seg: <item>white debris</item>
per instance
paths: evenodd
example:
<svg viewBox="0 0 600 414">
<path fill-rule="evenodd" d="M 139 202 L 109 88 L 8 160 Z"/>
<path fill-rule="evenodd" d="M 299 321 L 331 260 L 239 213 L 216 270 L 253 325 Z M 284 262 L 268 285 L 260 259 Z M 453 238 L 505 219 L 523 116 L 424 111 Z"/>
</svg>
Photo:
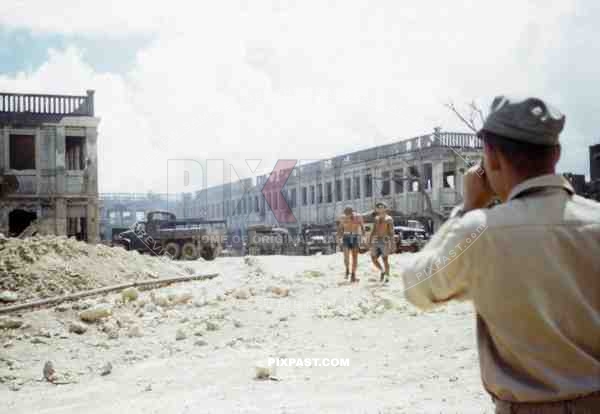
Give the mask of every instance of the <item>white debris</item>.
<svg viewBox="0 0 600 414">
<path fill-rule="evenodd" d="M 264 380 L 269 379 L 275 376 L 276 366 L 272 364 L 269 364 L 268 360 L 260 360 L 255 365 L 255 378 L 260 380 Z"/>
<path fill-rule="evenodd" d="M 84 323 L 74 321 L 69 324 L 69 332 L 75 333 L 80 335 L 85 333 L 88 328 Z"/>
<path fill-rule="evenodd" d="M 251 293 L 249 289 L 244 287 L 242 287 L 237 289 L 233 292 L 233 296 L 237 299 L 241 299 L 244 300 L 249 298 L 251 297 Z"/>
<path fill-rule="evenodd" d="M 36 236 L 27 239 L 10 238 L 0 243 L 0 290 L 16 291 L 20 300 L 26 300 L 56 296 L 137 280 L 144 280 L 156 275 L 184 276 L 187 272 L 175 263 L 154 256 L 144 255 L 118 248 L 114 248 L 99 244 L 92 244 L 61 236 Z"/>
<path fill-rule="evenodd" d="M 15 329 L 21 327 L 23 324 L 23 320 L 18 318 L 10 317 L 0 317 L 0 329 Z"/>
<path fill-rule="evenodd" d="M 274 296 L 279 297 L 287 297 L 289 294 L 290 289 L 286 287 L 283 287 L 276 286 L 269 288 L 269 289 Z"/>
<path fill-rule="evenodd" d="M 190 291 L 186 290 L 165 289 L 161 291 L 155 291 L 151 293 L 151 298 L 154 304 L 158 306 L 165 307 L 173 306 L 180 304 L 185 304 L 189 302 L 193 299 L 193 295 Z"/>
<path fill-rule="evenodd" d="M 80 319 L 86 322 L 95 322 L 104 318 L 109 317 L 112 313 L 112 307 L 108 304 L 98 304 L 90 308 L 83 310 L 79 315 Z"/>
<path fill-rule="evenodd" d="M 127 331 L 127 336 L 131 338 L 138 338 L 143 336 L 143 332 L 141 326 L 136 324 L 131 326 L 130 326 Z"/>
<path fill-rule="evenodd" d="M 51 361 L 47 361 L 44 365 L 43 370 L 43 378 L 44 378 L 49 382 L 54 382 L 57 378 L 55 370 Z"/>
<path fill-rule="evenodd" d="M 101 369 L 100 374 L 101 376 L 105 376 L 110 374 L 112 371 L 113 367 L 111 363 L 109 362 L 107 362 Z"/>
<path fill-rule="evenodd" d="M 122 291 L 121 290 L 121 295 L 123 302 L 134 301 L 138 299 L 139 295 L 140 294 L 138 289 L 134 287 L 129 287 L 131 288 L 127 288 Z"/>
<path fill-rule="evenodd" d="M 4 291 L 0 292 L 0 302 L 16 302 L 18 299 L 18 294 L 14 292 L 8 291 Z"/>
<path fill-rule="evenodd" d="M 209 320 L 209 321 L 206 322 L 206 327 L 207 331 L 216 331 L 220 329 L 220 325 L 218 323 Z"/>
<path fill-rule="evenodd" d="M 108 322 L 104 323 L 101 330 L 105 333 L 106 333 L 109 339 L 117 339 L 119 336 L 119 328 L 116 322 L 112 321 L 106 321 Z"/>
<path fill-rule="evenodd" d="M 182 328 L 178 328 L 176 332 L 176 340 L 183 340 L 187 338 L 187 334 L 185 330 Z"/>
</svg>

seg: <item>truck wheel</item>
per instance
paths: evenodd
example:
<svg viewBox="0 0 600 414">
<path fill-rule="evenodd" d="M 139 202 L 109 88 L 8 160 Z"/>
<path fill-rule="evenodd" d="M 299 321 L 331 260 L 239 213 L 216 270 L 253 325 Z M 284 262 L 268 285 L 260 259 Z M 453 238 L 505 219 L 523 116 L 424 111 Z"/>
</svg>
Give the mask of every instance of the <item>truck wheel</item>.
<svg viewBox="0 0 600 414">
<path fill-rule="evenodd" d="M 186 242 L 183 246 L 181 250 L 181 256 L 183 260 L 196 260 L 198 257 L 198 251 L 194 243 L 192 242 Z"/>
<path fill-rule="evenodd" d="M 175 242 L 170 242 L 166 244 L 165 249 L 165 254 L 167 254 L 173 259 L 179 259 L 181 251 L 181 248 L 179 244 Z"/>
<path fill-rule="evenodd" d="M 201 257 L 206 260 L 214 260 L 216 256 L 216 249 L 213 248 L 209 246 L 206 246 L 202 248 L 201 253 Z"/>
</svg>

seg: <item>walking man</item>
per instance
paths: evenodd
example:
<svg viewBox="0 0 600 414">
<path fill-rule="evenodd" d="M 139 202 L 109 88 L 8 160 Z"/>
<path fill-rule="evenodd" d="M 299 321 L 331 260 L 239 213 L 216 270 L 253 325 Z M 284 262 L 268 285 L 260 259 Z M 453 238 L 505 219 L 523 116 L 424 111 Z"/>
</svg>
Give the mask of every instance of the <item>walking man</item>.
<svg viewBox="0 0 600 414">
<path fill-rule="evenodd" d="M 472 167 L 464 177 L 464 205 L 454 210 L 451 216 L 422 251 L 414 255 L 403 271 L 407 299 L 417 306 L 426 309 L 452 299 L 471 299 L 477 315 L 477 338 L 483 384 L 495 403 L 497 413 L 600 413 L 600 204 L 575 195 L 572 186 L 561 176 L 554 173 L 560 155 L 559 136 L 566 118 L 542 99 L 513 100 L 500 96 L 493 101 L 491 111 L 478 135 L 484 141 L 484 166 Z M 503 204 L 486 209 L 495 192 Z"/>
<path fill-rule="evenodd" d="M 346 269 L 345 278 L 347 280 L 350 274 L 349 259 L 350 253 L 352 256 L 351 282 L 358 282 L 356 275 L 357 261 L 359 250 L 360 238 L 364 233 L 364 227 L 363 220 L 361 215 L 353 211 L 352 206 L 346 206 L 344 209 L 344 215 L 339 219 L 337 236 L 339 241 L 341 239 L 343 248 L 345 268 Z"/>
<path fill-rule="evenodd" d="M 373 230 L 369 236 L 369 245 L 371 249 L 371 258 L 373 263 L 380 273 L 380 282 L 389 283 L 389 271 L 390 269 L 388 257 L 392 250 L 394 235 L 394 225 L 392 217 L 387 214 L 387 205 L 383 202 L 378 202 L 375 206 L 375 210 L 376 216 Z M 383 267 L 379 262 L 380 255 L 382 257 Z"/>
</svg>

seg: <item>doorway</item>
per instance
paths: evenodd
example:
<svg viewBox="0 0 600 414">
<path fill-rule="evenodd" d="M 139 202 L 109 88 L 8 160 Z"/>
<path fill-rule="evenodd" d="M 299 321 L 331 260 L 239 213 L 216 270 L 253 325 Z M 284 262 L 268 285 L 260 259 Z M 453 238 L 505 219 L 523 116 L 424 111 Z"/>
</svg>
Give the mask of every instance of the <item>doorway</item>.
<svg viewBox="0 0 600 414">
<path fill-rule="evenodd" d="M 37 214 L 34 212 L 30 212 L 23 210 L 19 209 L 15 209 L 9 213 L 9 236 L 16 237 L 24 231 L 33 221 L 37 219 Z"/>
</svg>

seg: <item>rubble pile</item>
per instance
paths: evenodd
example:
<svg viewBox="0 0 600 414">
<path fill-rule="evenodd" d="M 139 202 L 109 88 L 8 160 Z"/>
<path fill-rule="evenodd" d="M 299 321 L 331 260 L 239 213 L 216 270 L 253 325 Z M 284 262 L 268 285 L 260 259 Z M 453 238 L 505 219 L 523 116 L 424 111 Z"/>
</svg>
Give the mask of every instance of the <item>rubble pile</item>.
<svg viewBox="0 0 600 414">
<path fill-rule="evenodd" d="M 29 300 L 67 294 L 89 289 L 121 283 L 152 278 L 180 276 L 188 274 L 185 268 L 163 257 L 154 257 L 98 244 L 92 245 L 69 238 L 57 236 L 42 236 L 25 239 L 9 238 L 0 237 L 0 291 L 15 293 L 19 302 Z"/>
</svg>

